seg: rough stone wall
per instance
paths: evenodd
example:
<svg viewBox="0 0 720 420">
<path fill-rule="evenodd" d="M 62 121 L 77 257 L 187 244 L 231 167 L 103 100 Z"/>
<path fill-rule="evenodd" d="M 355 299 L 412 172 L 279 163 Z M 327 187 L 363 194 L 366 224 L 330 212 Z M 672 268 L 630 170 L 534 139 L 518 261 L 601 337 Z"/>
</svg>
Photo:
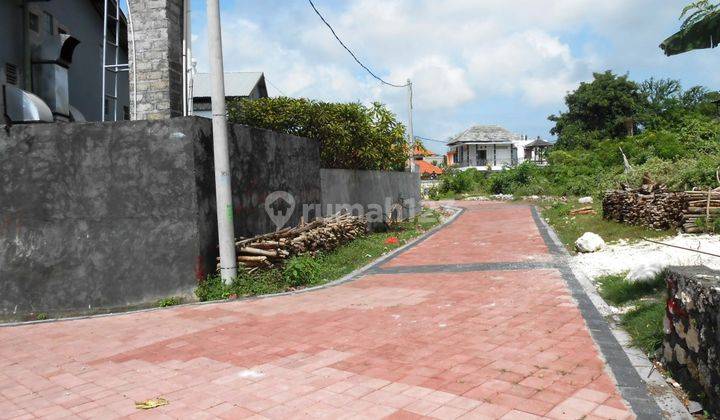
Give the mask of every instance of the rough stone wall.
<svg viewBox="0 0 720 420">
<path fill-rule="evenodd" d="M 129 43 L 131 64 L 136 58 L 137 84 L 137 119 L 142 120 L 148 119 L 153 120 L 181 116 L 183 111 L 183 97 L 182 86 L 183 82 L 182 61 L 183 21 L 183 0 L 130 0 L 134 28 L 136 55 L 132 53 L 132 43 Z M 130 90 L 132 96 L 134 80 L 131 65 Z M 131 115 L 134 115 L 132 101 L 131 99 Z"/>
<path fill-rule="evenodd" d="M 711 270 L 706 267 L 674 267 L 669 270 L 666 278 L 668 289 L 668 297 L 666 315 L 664 324 L 665 330 L 663 349 L 663 360 L 675 378 L 688 389 L 699 395 L 705 395 L 705 407 L 715 415 L 720 416 L 720 272 Z"/>
</svg>

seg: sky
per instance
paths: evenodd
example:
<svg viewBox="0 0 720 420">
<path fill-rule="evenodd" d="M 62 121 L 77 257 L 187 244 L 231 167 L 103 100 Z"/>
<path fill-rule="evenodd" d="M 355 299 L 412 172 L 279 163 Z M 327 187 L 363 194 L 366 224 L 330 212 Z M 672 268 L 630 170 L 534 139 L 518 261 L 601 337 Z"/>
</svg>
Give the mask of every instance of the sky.
<svg viewBox="0 0 720 420">
<path fill-rule="evenodd" d="M 312 0 L 338 34 L 366 65 L 390 83 L 402 84 L 410 77 L 414 86 L 414 135 L 443 141 L 475 124 L 496 124 L 520 134 L 551 139 L 549 115 L 564 110 L 564 97 L 582 82 L 592 80 L 592 73 L 610 70 L 639 81 L 652 77 L 679 79 L 686 88 L 697 84 L 720 90 L 720 51 L 703 50 L 666 58 L 658 47 L 661 41 L 679 29 L 678 15 L 687 0 Z M 305 0 L 220 0 L 221 6 L 225 71 L 264 71 L 270 96 L 303 97 L 328 101 L 384 102 L 402 121 L 407 122 L 407 90 L 382 85 L 365 72 L 337 42 Z M 200 72 L 208 71 L 205 0 L 191 0 L 193 54 Z M 446 150 L 442 143 L 425 142 L 436 153 Z"/>
</svg>

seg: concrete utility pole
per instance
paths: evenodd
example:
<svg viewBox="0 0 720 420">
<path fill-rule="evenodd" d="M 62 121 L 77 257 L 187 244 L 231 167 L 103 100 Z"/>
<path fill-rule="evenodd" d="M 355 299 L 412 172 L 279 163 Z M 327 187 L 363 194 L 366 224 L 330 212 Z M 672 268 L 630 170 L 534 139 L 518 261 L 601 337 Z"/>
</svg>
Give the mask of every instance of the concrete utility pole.
<svg viewBox="0 0 720 420">
<path fill-rule="evenodd" d="M 413 130 L 413 98 L 412 83 L 410 79 L 407 79 L 408 95 L 408 125 L 409 137 L 410 153 L 409 162 L 410 172 L 415 172 L 414 163 L 414 156 L 415 140 Z"/>
<path fill-rule="evenodd" d="M 206 0 L 207 5 L 209 54 L 210 61 L 211 99 L 216 195 L 221 277 L 225 284 L 230 284 L 237 275 L 237 264 L 234 235 L 233 210 L 231 186 L 225 95 L 219 0 Z"/>
</svg>

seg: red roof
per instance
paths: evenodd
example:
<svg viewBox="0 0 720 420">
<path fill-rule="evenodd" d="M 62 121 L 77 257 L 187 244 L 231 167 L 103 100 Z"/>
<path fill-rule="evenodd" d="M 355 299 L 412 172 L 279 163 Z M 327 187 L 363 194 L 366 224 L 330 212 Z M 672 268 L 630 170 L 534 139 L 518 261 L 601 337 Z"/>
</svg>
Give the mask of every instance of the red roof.
<svg viewBox="0 0 720 420">
<path fill-rule="evenodd" d="M 421 174 L 438 174 L 438 175 L 443 173 L 442 169 L 426 161 L 422 160 L 416 160 L 415 163 L 420 169 Z"/>
</svg>

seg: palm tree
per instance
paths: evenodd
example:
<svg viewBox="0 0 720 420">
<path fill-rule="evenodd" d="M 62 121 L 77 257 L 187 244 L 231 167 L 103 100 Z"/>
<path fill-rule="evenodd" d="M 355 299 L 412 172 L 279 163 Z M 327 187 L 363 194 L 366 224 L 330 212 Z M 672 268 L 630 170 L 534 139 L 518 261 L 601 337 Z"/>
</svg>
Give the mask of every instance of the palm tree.
<svg viewBox="0 0 720 420">
<path fill-rule="evenodd" d="M 720 43 L 720 4 L 709 0 L 699 0 L 688 5 L 683 9 L 680 18 L 683 22 L 680 30 L 665 40 L 660 46 L 668 56 L 684 53 L 695 49 L 714 48 Z"/>
</svg>

